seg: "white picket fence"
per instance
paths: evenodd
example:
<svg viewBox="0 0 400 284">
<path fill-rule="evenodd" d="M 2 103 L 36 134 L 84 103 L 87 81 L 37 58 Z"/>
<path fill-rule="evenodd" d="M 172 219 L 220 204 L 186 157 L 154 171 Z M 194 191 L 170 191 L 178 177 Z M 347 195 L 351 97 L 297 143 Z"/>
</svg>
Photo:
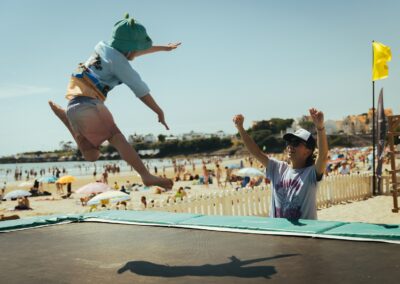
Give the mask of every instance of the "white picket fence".
<svg viewBox="0 0 400 284">
<path fill-rule="evenodd" d="M 269 215 L 269 211 L 271 196 L 271 191 L 269 185 L 252 189 L 240 189 L 239 191 L 231 190 L 222 190 L 218 192 L 191 196 L 182 200 L 178 199 L 175 201 L 157 200 L 145 210 L 156 210 L 183 213 L 191 213 L 207 215 L 259 216 L 265 216 Z M 362 200 L 372 196 L 371 185 L 371 176 L 367 174 L 354 174 L 345 176 L 334 176 L 324 177 L 324 180 L 320 183 L 317 195 L 317 204 L 318 208 L 325 208 L 337 204 Z"/>
<path fill-rule="evenodd" d="M 328 207 L 337 204 L 345 203 L 355 201 L 363 200 L 372 196 L 372 177 L 368 174 L 354 174 L 350 175 L 341 175 L 331 176 L 325 177 L 319 186 L 317 194 L 317 206 L 319 209 Z"/>
<path fill-rule="evenodd" d="M 386 176 L 382 176 L 382 190 L 381 194 L 384 195 L 392 195 L 392 189 L 391 180 L 391 176 L 387 175 Z"/>
<path fill-rule="evenodd" d="M 260 187 L 253 189 L 243 189 L 239 191 L 231 190 L 223 190 L 214 193 L 197 195 L 186 198 L 178 199 L 174 202 L 168 202 L 165 200 L 159 200 L 154 203 L 154 207 L 149 207 L 146 209 L 155 210 L 159 210 L 171 212 L 181 212 L 208 215 L 231 215 L 235 216 L 258 215 L 263 215 L 268 214 L 270 201 L 270 191 L 265 188 Z"/>
</svg>

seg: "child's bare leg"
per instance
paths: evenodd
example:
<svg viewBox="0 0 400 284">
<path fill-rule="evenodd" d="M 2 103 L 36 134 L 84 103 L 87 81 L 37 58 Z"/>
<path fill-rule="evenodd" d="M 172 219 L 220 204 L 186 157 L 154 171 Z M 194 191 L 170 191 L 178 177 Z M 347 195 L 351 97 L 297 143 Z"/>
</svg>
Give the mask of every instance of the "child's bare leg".
<svg viewBox="0 0 400 284">
<path fill-rule="evenodd" d="M 66 113 L 64 109 L 58 105 L 51 101 L 48 102 L 51 108 L 56 115 L 63 123 L 68 129 L 75 140 L 75 136 L 70 124 L 66 115 Z"/>
<path fill-rule="evenodd" d="M 98 158 L 100 154 L 99 150 L 94 147 L 93 146 L 93 145 L 83 137 L 75 134 L 70 124 L 65 111 L 63 108 L 51 101 L 49 101 L 49 104 L 51 108 L 56 115 L 63 123 L 68 129 L 76 142 L 82 154 L 87 161 L 96 161 Z"/>
<path fill-rule="evenodd" d="M 142 179 L 144 184 L 147 186 L 156 185 L 168 189 L 172 188 L 173 184 L 172 180 L 155 176 L 150 173 L 145 166 L 137 153 L 127 141 L 125 137 L 120 133 L 113 136 L 109 141 L 118 151 L 120 154 L 122 159 L 126 161 L 130 165 L 138 172 Z"/>
</svg>

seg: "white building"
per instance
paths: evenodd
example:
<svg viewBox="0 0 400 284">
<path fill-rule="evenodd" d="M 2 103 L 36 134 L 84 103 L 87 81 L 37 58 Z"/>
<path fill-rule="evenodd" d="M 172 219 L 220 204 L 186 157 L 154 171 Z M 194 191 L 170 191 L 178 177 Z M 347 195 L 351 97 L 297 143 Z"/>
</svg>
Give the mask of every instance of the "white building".
<svg viewBox="0 0 400 284">
<path fill-rule="evenodd" d="M 198 133 L 197 131 L 197 133 L 193 131 L 191 131 L 191 132 L 183 134 L 182 135 L 182 140 L 191 140 L 204 138 L 204 134 L 202 133 Z"/>
<path fill-rule="evenodd" d="M 180 139 L 176 136 L 172 135 L 165 137 L 165 141 L 173 141 L 178 140 Z"/>
<path fill-rule="evenodd" d="M 143 137 L 143 141 L 146 143 L 154 143 L 158 141 L 158 139 L 152 134 L 148 134 Z"/>
<path fill-rule="evenodd" d="M 132 144 L 139 142 L 142 142 L 143 140 L 143 136 L 141 135 L 137 135 L 136 133 L 132 135 L 129 135 L 128 140 L 129 143 Z"/>
<path fill-rule="evenodd" d="M 218 131 L 214 134 L 212 135 L 215 137 L 217 137 L 221 139 L 227 138 L 230 136 L 228 135 L 223 131 L 221 130 L 219 131 Z"/>
<path fill-rule="evenodd" d="M 155 155 L 159 153 L 161 151 L 158 149 L 151 149 L 147 150 L 140 150 L 138 151 L 139 155 L 145 156 L 148 155 Z"/>
<path fill-rule="evenodd" d="M 324 126 L 325 124 L 326 134 L 331 135 L 338 132 L 339 131 L 338 126 L 338 122 L 333 120 L 327 120 L 326 122 L 325 120 Z"/>
</svg>

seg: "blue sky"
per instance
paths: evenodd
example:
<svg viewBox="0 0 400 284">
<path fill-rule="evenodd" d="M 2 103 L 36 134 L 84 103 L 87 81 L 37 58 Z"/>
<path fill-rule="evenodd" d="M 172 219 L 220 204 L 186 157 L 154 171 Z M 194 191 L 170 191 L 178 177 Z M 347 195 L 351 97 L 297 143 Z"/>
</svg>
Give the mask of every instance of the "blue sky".
<svg viewBox="0 0 400 284">
<path fill-rule="evenodd" d="M 1 123 L 0 156 L 29 151 L 58 149 L 60 141 L 72 140 L 66 129 L 51 112 L 47 104 L 49 98 L 66 107 L 64 96 L 69 77 L 78 63 L 87 60 L 97 42 L 110 39 L 113 24 L 128 12 L 144 25 L 156 45 L 182 41 L 182 46 L 173 52 L 152 54 L 138 58 L 131 63 L 149 86 L 153 96 L 164 110 L 171 131 L 164 130 L 154 114 L 124 86 L 115 87 L 106 102 L 123 134 L 178 134 L 191 131 L 212 132 L 223 130 L 228 133 L 235 133 L 231 117 L 238 112 L 244 114 L 246 128 L 254 120 L 269 119 L 273 117 L 292 118 L 306 114 L 309 107 L 315 107 L 324 111 L 326 119 L 341 119 L 347 115 L 367 112 L 372 105 L 371 84 L 371 41 L 376 40 L 390 46 L 392 50 L 389 78 L 376 82 L 376 95 L 382 85 L 385 90 L 385 107 L 391 107 L 395 114 L 399 113 L 400 100 L 399 63 L 400 39 L 399 34 L 400 20 L 398 16 L 400 1 L 344 1 L 311 1 L 224 0 L 116 1 L 73 0 L 65 1 L 43 1 L 1 0 L 0 5 L 0 107 Z"/>
</svg>

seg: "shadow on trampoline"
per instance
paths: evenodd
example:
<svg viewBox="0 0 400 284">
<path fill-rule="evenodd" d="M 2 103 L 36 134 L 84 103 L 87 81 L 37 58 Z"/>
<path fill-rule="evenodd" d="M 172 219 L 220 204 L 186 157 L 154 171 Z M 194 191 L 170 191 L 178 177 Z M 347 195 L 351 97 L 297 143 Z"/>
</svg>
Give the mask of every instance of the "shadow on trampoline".
<svg viewBox="0 0 400 284">
<path fill-rule="evenodd" d="M 378 224 L 376 225 L 381 226 L 385 228 L 386 229 L 395 229 L 399 228 L 399 225 L 384 224 Z"/>
<path fill-rule="evenodd" d="M 298 220 L 300 219 L 287 219 L 289 222 L 296 226 L 304 226 L 307 224 L 303 223 L 302 223 Z"/>
<path fill-rule="evenodd" d="M 281 258 L 295 256 L 300 254 L 284 254 L 271 257 L 253 259 L 242 261 L 234 256 L 230 257 L 230 262 L 215 265 L 209 264 L 198 266 L 170 266 L 144 261 L 131 261 L 125 264 L 126 265 L 118 270 L 118 274 L 121 274 L 129 270 L 133 273 L 140 275 L 147 276 L 170 277 L 197 276 L 231 276 L 245 278 L 254 278 L 259 277 L 270 278 L 269 276 L 277 273 L 274 266 L 263 266 L 241 267 L 243 266 L 259 262 Z"/>
</svg>

